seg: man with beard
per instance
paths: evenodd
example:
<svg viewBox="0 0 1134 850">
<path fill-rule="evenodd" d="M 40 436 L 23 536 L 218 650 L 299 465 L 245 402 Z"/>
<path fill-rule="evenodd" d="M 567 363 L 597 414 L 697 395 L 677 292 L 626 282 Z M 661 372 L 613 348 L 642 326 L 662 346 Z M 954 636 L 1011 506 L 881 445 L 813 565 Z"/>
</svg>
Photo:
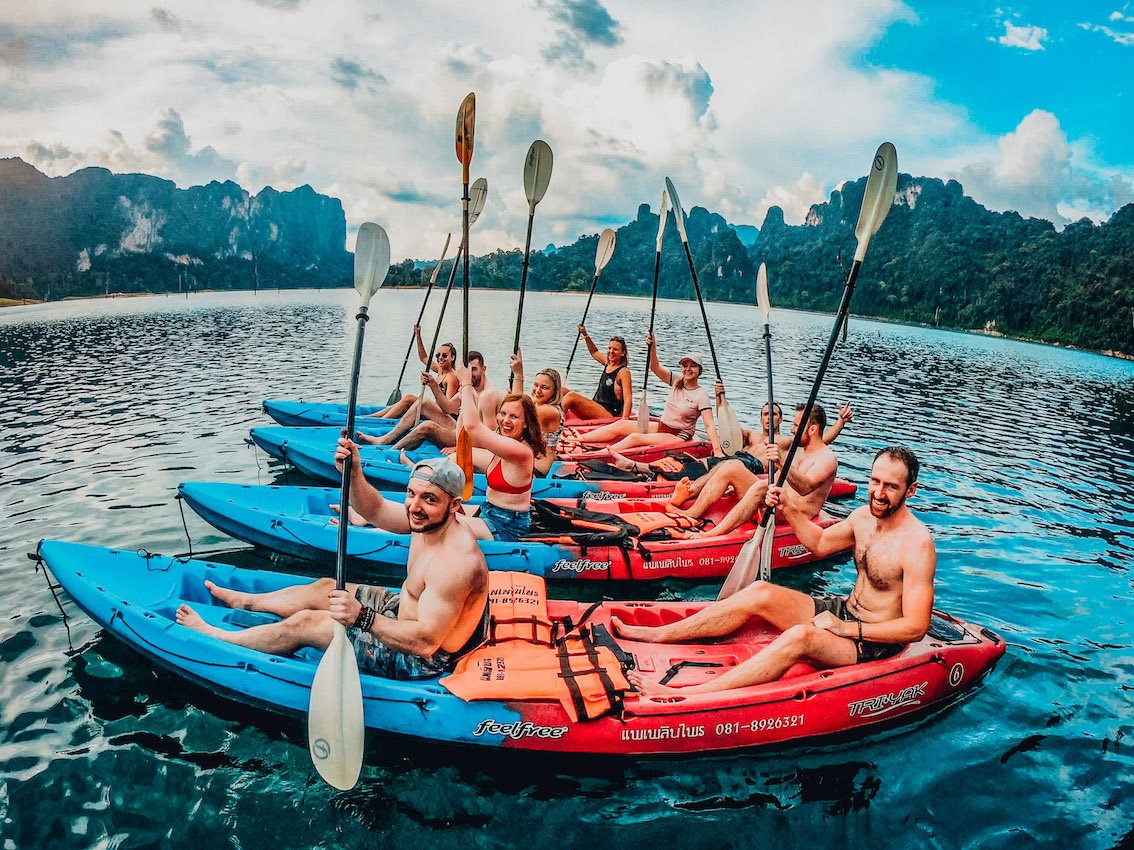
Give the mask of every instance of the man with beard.
<svg viewBox="0 0 1134 850">
<path fill-rule="evenodd" d="M 753 520 L 763 506 L 768 488 L 767 476 L 754 474 L 741 460 L 729 459 L 718 464 L 705 475 L 694 481 L 683 479 L 675 486 L 668 511 L 699 519 L 730 489 L 738 498 L 729 512 L 710 529 L 688 536 L 706 538 L 727 535 L 743 524 Z M 816 403 L 805 426 L 801 422 L 804 405 L 798 405 L 793 422 L 792 435 L 801 428 L 800 448 L 789 470 L 783 500 L 813 520 L 820 513 L 834 483 L 838 466 L 837 457 L 824 440 L 826 417 L 823 407 Z M 790 448 L 791 439 L 785 436 L 782 443 L 768 441 L 765 454 L 774 458 L 777 465 L 782 464 Z M 690 499 L 695 499 L 689 508 L 681 508 Z"/>
<path fill-rule="evenodd" d="M 487 563 L 470 529 L 457 518 L 466 476 L 450 459 L 440 458 L 419 462 L 411 472 L 404 506 L 384 499 L 363 477 L 356 444 L 343 438 L 336 456 L 352 461 L 351 499 L 363 517 L 389 530 L 411 533 L 406 579 L 398 593 L 367 585 L 347 584 L 345 590 L 336 590 L 334 579 L 327 578 L 262 594 L 242 593 L 222 588 L 207 580 L 204 584 L 214 597 L 233 608 L 270 613 L 284 618 L 277 622 L 234 631 L 207 625 L 187 604 L 177 611 L 177 623 L 229 642 L 265 652 L 287 655 L 306 645 L 325 650 L 332 640 L 334 620 L 343 625 L 354 647 L 360 671 L 395 679 L 427 678 L 452 670 L 459 657 L 481 643 L 486 633 L 488 581 Z"/>
<path fill-rule="evenodd" d="M 760 580 L 727 598 L 708 605 L 686 619 L 658 627 L 629 627 L 613 618 L 614 633 L 625 639 L 667 643 L 685 642 L 725 636 L 744 626 L 754 616 L 783 631 L 768 647 L 708 683 L 675 690 L 632 672 L 629 680 L 643 693 L 687 693 L 725 690 L 773 681 L 801 660 L 822 669 L 890 657 L 925 635 L 930 623 L 934 596 L 935 546 L 928 528 L 910 512 L 905 500 L 915 493 L 919 463 L 913 452 L 900 446 L 879 450 L 871 470 L 868 505 L 857 508 L 847 519 L 822 530 L 784 499 L 780 488 L 772 488 L 767 497 L 768 505 L 779 505 L 804 546 L 821 556 L 854 544 L 857 580 L 848 597 L 816 597 Z"/>
</svg>

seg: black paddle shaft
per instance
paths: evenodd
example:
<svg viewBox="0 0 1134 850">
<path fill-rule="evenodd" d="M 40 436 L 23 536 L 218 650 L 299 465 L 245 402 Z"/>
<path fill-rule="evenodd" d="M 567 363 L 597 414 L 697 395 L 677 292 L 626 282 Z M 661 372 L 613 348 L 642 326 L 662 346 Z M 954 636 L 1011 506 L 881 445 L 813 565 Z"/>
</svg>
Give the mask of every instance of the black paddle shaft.
<svg viewBox="0 0 1134 850">
<path fill-rule="evenodd" d="M 782 487 L 786 481 L 792 462 L 800 444 L 802 435 L 817 399 L 817 395 L 839 336 L 842 325 L 849 311 L 849 307 L 862 261 L 856 259 L 853 263 L 846 282 L 843 294 L 829 340 L 806 404 L 802 412 L 799 426 L 796 430 L 787 456 L 777 478 L 776 486 Z M 767 526 L 774 513 L 768 510 L 765 514 L 763 525 Z M 773 414 L 770 409 L 770 421 Z"/>
<path fill-rule="evenodd" d="M 702 316 L 717 380 L 721 381 L 722 377 L 720 372 L 704 303 L 688 241 L 683 239 L 683 245 Z"/>
<path fill-rule="evenodd" d="M 648 344 L 646 356 L 646 364 L 644 372 L 643 391 L 645 391 L 648 385 L 648 379 L 650 372 L 650 366 L 651 354 L 653 350 L 653 341 L 654 323 L 656 311 L 656 304 L 658 292 L 658 284 L 660 272 L 661 256 L 660 248 L 656 254 L 650 317 L 649 328 L 650 343 Z"/>
<path fill-rule="evenodd" d="M 588 297 L 580 324 L 585 325 L 586 320 L 591 302 L 596 289 L 600 273 L 596 271 L 592 283 Z M 576 339 L 565 371 L 568 376 L 581 336 L 581 332 L 577 332 Z"/>
<path fill-rule="evenodd" d="M 534 207 L 529 215 L 523 260 L 516 324 L 513 348 L 513 354 L 518 353 L 526 288 L 530 265 L 530 249 L 534 218 Z M 509 372 L 509 390 L 511 390 L 514 382 L 514 373 Z"/>
<path fill-rule="evenodd" d="M 415 334 L 411 332 L 410 339 L 396 386 L 400 388 L 414 344 L 415 338 Z M 414 325 L 419 328 L 434 284 L 431 276 L 422 304 L 417 321 Z M 432 356 L 432 351 L 429 355 Z"/>
<path fill-rule="evenodd" d="M 336 589 L 343 590 L 345 586 L 345 566 L 349 520 L 349 500 L 351 476 L 353 464 L 349 457 L 343 467 L 340 500 L 339 528 L 336 559 Z M 354 438 L 355 418 L 365 327 L 368 318 L 368 307 L 361 306 L 356 317 L 358 323 L 352 369 L 347 413 L 346 434 L 349 440 Z"/>
<path fill-rule="evenodd" d="M 448 302 L 455 279 L 457 269 L 461 261 L 461 254 L 466 250 L 463 242 L 454 260 L 454 264 L 450 273 L 434 333 L 428 353 L 430 357 L 434 355 Z M 418 421 L 421 417 L 421 409 L 423 402 L 419 401 L 418 410 Z M 430 364 L 426 364 L 426 371 L 430 369 Z M 426 385 L 422 384 L 422 394 Z"/>
<path fill-rule="evenodd" d="M 463 364 L 467 367 L 469 360 L 468 356 L 469 344 L 469 289 L 470 285 L 469 272 L 469 253 L 468 249 L 470 225 L 470 201 L 469 184 L 466 177 L 463 185 L 462 208 L 462 229 L 464 253 L 463 266 L 463 319 L 462 342 L 462 356 Z M 465 170 L 467 175 L 467 164 Z"/>
</svg>

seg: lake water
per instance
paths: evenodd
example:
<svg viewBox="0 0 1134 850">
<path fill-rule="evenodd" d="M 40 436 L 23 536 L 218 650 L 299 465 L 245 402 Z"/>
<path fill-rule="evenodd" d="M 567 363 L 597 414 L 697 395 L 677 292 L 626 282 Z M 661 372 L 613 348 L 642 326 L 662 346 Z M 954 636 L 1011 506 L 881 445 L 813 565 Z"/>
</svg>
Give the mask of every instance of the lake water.
<svg viewBox="0 0 1134 850">
<path fill-rule="evenodd" d="M 105 634 L 67 600 L 68 632 L 42 575 L 25 556 L 43 536 L 174 554 L 188 548 L 174 494 L 181 479 L 275 482 L 279 473 L 243 442 L 265 396 L 345 401 L 357 296 L 345 291 L 121 298 L 0 310 L 0 589 L 7 606 L 0 628 L 0 848 L 223 848 L 529 847 L 564 840 L 589 846 L 1106 848 L 1134 843 L 1134 639 L 1131 634 L 1134 503 L 1134 363 L 992 338 L 852 320 L 848 341 L 836 351 L 820 401 L 854 400 L 855 420 L 838 444 L 842 474 L 862 486 L 875 449 L 890 443 L 910 444 L 923 459 L 922 486 L 911 504 L 935 531 L 939 553 L 937 607 L 998 631 L 1010 643 L 1006 657 L 971 697 L 925 723 L 839 745 L 642 762 L 532 757 L 422 744 L 390 736 L 370 738 L 361 782 L 351 793 L 333 793 L 310 769 L 303 721 L 257 712 L 216 697 L 150 665 Z M 760 319 L 756 308 L 709 305 L 716 347 L 733 405 L 750 424 L 765 392 Z M 382 291 L 372 303 L 360 399 L 384 401 L 394 383 L 422 293 Z M 830 329 L 831 317 L 775 311 L 776 396 L 786 402 L 803 400 Z M 546 365 L 565 366 L 584 298 L 533 292 L 527 296 L 524 342 L 529 374 Z M 513 333 L 516 293 L 474 293 L 471 344 L 487 356 L 490 377 L 502 380 Z M 596 341 L 625 333 L 639 378 L 649 301 L 597 297 L 588 324 Z M 660 354 L 670 364 L 690 348 L 708 352 L 695 303 L 662 302 L 657 321 Z M 854 568 L 841 563 L 777 578 L 801 590 L 838 592 L 850 586 Z M 234 543 L 187 514 L 194 549 L 234 548 Z M 674 584 L 642 592 L 710 599 L 717 587 Z M 577 358 L 572 383 L 593 391 L 598 365 Z M 442 337 L 460 343 L 456 312 Z M 227 556 L 263 565 L 262 555 Z"/>
</svg>

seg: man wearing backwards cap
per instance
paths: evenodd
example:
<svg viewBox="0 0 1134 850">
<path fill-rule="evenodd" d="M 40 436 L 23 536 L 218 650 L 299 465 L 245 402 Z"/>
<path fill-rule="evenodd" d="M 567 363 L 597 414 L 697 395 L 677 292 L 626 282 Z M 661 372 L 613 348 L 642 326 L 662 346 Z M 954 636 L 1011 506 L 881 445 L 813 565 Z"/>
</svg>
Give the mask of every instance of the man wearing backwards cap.
<svg viewBox="0 0 1134 850">
<path fill-rule="evenodd" d="M 176 616 L 180 624 L 242 646 L 285 656 L 306 645 L 324 649 L 331 643 L 334 620 L 345 626 L 355 649 L 360 671 L 396 679 L 428 678 L 452 669 L 459 657 L 482 642 L 487 624 L 488 573 L 485 559 L 470 529 L 457 518 L 466 477 L 459 467 L 446 457 L 416 463 L 410 475 L 404 507 L 381 496 L 364 478 L 356 445 L 343 437 L 335 459 L 352 463 L 351 502 L 361 515 L 379 527 L 411 534 L 406 580 L 398 593 L 367 585 L 347 584 L 344 591 L 337 590 L 331 577 L 263 594 L 238 593 L 205 581 L 208 591 L 230 607 L 275 614 L 284 618 L 278 622 L 235 631 L 210 626 L 188 606 L 182 605 Z"/>
</svg>

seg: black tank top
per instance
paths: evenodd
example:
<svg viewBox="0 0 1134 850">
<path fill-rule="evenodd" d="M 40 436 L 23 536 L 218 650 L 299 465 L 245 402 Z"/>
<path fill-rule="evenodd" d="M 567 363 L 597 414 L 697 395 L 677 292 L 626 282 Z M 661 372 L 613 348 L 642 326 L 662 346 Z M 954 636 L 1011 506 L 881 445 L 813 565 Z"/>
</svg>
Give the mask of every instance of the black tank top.
<svg viewBox="0 0 1134 850">
<path fill-rule="evenodd" d="M 621 365 L 613 373 L 609 373 L 604 370 L 600 378 L 599 384 L 593 399 L 615 417 L 621 416 L 623 409 L 623 400 L 616 398 L 615 387 L 619 373 L 628 367 Z"/>
</svg>

